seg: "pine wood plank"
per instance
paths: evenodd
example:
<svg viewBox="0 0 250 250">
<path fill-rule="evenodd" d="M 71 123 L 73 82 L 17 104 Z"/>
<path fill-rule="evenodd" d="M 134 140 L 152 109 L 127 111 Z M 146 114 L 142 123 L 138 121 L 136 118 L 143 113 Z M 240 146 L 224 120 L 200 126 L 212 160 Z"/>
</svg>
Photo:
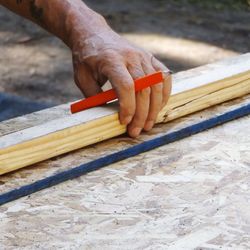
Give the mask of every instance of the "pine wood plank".
<svg viewBox="0 0 250 250">
<path fill-rule="evenodd" d="M 48 117 L 49 111 L 38 112 L 39 122 L 35 119 L 34 125 L 30 119 L 28 124 L 23 124 L 13 131 L 5 129 L 5 122 L 0 128 L 1 137 L 0 138 L 0 175 L 61 154 L 122 134 L 126 131 L 125 127 L 119 124 L 116 104 L 112 104 L 105 107 L 96 108 L 72 115 L 65 111 L 69 105 L 65 105 L 54 108 L 52 113 L 60 113 L 63 117 L 54 119 L 53 116 Z M 174 75 L 173 80 L 173 91 L 169 103 L 161 112 L 158 117 L 158 122 L 166 122 L 214 105 L 250 93 L 250 54 L 246 54 L 241 56 L 213 64 L 201 67 Z M 19 124 L 22 118 L 18 118 L 8 122 Z M 45 123 L 42 116 L 46 117 Z"/>
</svg>

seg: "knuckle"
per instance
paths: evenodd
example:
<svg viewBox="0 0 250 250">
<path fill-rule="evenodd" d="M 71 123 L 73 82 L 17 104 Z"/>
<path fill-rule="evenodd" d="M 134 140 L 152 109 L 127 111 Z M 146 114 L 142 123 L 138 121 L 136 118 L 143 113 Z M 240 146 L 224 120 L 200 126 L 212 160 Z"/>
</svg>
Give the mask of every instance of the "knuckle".
<svg viewBox="0 0 250 250">
<path fill-rule="evenodd" d="M 140 64 L 139 63 L 135 63 L 132 65 L 131 66 L 133 70 L 133 72 L 134 72 L 140 75 L 144 75 L 143 71 Z"/>
<path fill-rule="evenodd" d="M 152 87 L 152 92 L 153 90 L 155 94 L 162 94 L 163 90 L 163 85 L 162 84 L 158 84 L 153 86 Z"/>
<path fill-rule="evenodd" d="M 124 48 L 123 55 L 124 57 L 131 60 L 131 59 L 135 58 L 137 54 L 135 49 L 133 48 L 126 48 L 125 50 Z"/>
<path fill-rule="evenodd" d="M 146 96 L 146 97 L 150 95 L 151 91 L 151 89 L 150 88 L 146 88 L 140 91 L 141 93 L 141 95 Z"/>
<path fill-rule="evenodd" d="M 125 53 L 129 56 L 133 56 L 137 54 L 136 50 L 133 48 L 127 48 L 125 51 Z"/>
<path fill-rule="evenodd" d="M 133 125 L 132 123 L 133 127 L 143 127 L 144 123 L 144 121 L 138 117 L 135 117 L 133 120 Z"/>
<path fill-rule="evenodd" d="M 143 127 L 146 121 L 146 117 L 140 115 L 136 115 L 136 117 L 135 117 L 133 122 L 133 126 L 138 127 Z"/>
<path fill-rule="evenodd" d="M 106 74 L 110 72 L 111 71 L 116 71 L 117 67 L 116 65 L 120 65 L 123 61 L 121 57 L 116 53 L 112 52 L 106 52 L 101 56 L 99 58 L 97 64 L 100 72 L 103 72 L 101 73 Z"/>
<path fill-rule="evenodd" d="M 135 113 L 135 106 L 133 105 L 124 105 L 121 101 L 120 103 L 120 109 L 123 115 L 126 116 L 133 116 Z"/>
<path fill-rule="evenodd" d="M 109 78 L 111 79 L 109 80 L 121 78 L 122 80 L 124 74 L 124 70 L 122 66 L 117 63 L 117 65 L 114 61 L 109 63 L 106 62 L 102 63 L 99 68 L 99 72 Z"/>
<path fill-rule="evenodd" d="M 143 123 L 146 121 L 147 115 L 147 114 L 141 112 L 141 113 L 136 114 L 136 117 L 135 118 L 138 122 Z"/>
<path fill-rule="evenodd" d="M 119 100 L 119 105 L 121 110 L 125 113 L 134 114 L 135 112 L 136 107 L 135 106 L 135 100 L 127 95 L 120 97 Z"/>
<path fill-rule="evenodd" d="M 128 92 L 133 92 L 134 90 L 134 86 L 132 82 L 120 82 L 119 87 L 120 89 L 123 93 Z"/>
<path fill-rule="evenodd" d="M 141 49 L 138 51 L 138 56 L 142 62 L 144 60 L 147 58 L 147 52 Z"/>
<path fill-rule="evenodd" d="M 103 53 L 100 53 L 100 56 L 103 58 L 108 60 L 113 58 L 117 56 L 118 55 L 117 51 L 115 51 L 112 49 L 107 49 L 101 52 Z"/>
<path fill-rule="evenodd" d="M 128 59 L 128 61 L 133 60 L 131 61 L 136 60 L 140 62 L 145 58 L 145 53 L 142 49 L 136 48 L 128 48 L 124 50 L 124 57 Z"/>
</svg>

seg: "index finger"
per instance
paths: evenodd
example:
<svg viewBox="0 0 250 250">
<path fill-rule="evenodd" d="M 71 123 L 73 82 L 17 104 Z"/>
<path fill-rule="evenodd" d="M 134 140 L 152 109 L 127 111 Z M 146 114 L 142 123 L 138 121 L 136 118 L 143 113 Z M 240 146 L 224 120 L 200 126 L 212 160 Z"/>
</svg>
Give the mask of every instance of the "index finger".
<svg viewBox="0 0 250 250">
<path fill-rule="evenodd" d="M 134 117 L 136 104 L 135 97 L 134 82 L 125 65 L 121 63 L 116 63 L 115 65 L 103 67 L 102 73 L 108 78 L 116 92 L 118 96 L 119 103 L 120 109 L 119 116 L 121 124 L 128 125 Z"/>
</svg>

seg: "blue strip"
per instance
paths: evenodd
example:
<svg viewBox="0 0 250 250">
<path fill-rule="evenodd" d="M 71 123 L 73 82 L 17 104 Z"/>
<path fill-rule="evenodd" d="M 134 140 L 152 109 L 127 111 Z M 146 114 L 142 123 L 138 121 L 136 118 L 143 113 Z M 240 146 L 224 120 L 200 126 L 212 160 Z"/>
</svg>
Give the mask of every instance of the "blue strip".
<svg viewBox="0 0 250 250">
<path fill-rule="evenodd" d="M 230 121 L 250 114 L 250 104 L 242 107 L 218 116 L 187 127 L 175 132 L 170 133 L 162 136 L 139 144 L 131 147 L 127 149 L 111 154 L 81 165 L 72 169 L 61 172 L 32 183 L 2 194 L 0 196 L 0 205 L 13 201 L 17 199 L 56 185 L 71 179 L 73 179 L 93 171 L 97 170 L 106 166 L 113 163 L 135 156 L 139 154 L 156 148 L 179 140 L 190 136 L 214 127 L 225 123 Z"/>
<path fill-rule="evenodd" d="M 28 99 L 8 94 L 4 93 L 0 93 L 0 122 L 9 119 L 19 116 L 27 114 L 41 110 L 47 108 L 54 106 L 52 103 L 41 103 L 33 101 L 28 100 Z"/>
</svg>

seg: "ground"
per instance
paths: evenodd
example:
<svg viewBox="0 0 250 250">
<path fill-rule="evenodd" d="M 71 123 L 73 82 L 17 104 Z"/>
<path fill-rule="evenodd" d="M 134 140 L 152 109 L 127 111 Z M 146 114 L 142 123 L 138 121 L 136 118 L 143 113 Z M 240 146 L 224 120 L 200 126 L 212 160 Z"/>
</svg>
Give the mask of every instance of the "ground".
<svg viewBox="0 0 250 250">
<path fill-rule="evenodd" d="M 250 51 L 250 16 L 249 7 L 242 1 L 221 1 L 214 5 L 215 1 L 186 1 L 140 0 L 132 2 L 123 0 L 110 0 L 104 1 L 88 0 L 89 5 L 104 15 L 112 27 L 130 40 L 151 51 L 169 67 L 175 71 L 183 70 L 211 62 L 219 59 Z M 74 86 L 72 75 L 71 55 L 69 49 L 57 39 L 30 22 L 23 19 L 0 7 L 0 81 L 0 92 L 12 94 L 27 98 L 32 101 L 37 101 L 41 103 L 58 104 L 75 100 L 82 97 L 81 92 Z"/>
</svg>

